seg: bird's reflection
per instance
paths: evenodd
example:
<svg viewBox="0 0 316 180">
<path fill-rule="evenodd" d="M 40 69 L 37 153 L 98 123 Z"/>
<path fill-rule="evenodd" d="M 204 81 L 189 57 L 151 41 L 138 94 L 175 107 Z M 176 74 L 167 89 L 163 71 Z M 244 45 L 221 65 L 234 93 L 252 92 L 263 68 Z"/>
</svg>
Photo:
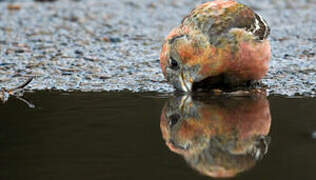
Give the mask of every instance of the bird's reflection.
<svg viewBox="0 0 316 180">
<path fill-rule="evenodd" d="M 190 166 L 205 175 L 213 177 L 232 177 L 254 166 L 256 162 L 262 158 L 267 152 L 270 139 L 268 135 L 270 129 L 271 119 L 268 99 L 262 96 L 256 97 L 212 98 L 185 96 L 180 97 L 173 97 L 168 100 L 163 109 L 162 112 L 160 125 L 163 137 L 170 150 L 183 156 Z"/>
</svg>

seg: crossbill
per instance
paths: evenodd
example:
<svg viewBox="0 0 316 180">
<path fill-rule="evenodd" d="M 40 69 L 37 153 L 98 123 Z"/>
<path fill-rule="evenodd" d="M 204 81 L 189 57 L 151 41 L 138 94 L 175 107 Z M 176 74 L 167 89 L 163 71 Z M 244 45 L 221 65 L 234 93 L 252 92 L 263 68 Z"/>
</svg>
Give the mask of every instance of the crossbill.
<svg viewBox="0 0 316 180">
<path fill-rule="evenodd" d="M 188 96 L 182 96 L 169 99 L 163 109 L 161 116 L 160 126 L 163 138 L 170 150 L 183 156 L 188 163 L 196 170 L 205 175 L 213 177 L 232 177 L 243 171 L 249 169 L 255 165 L 256 161 L 260 160 L 267 152 L 270 139 L 269 134 L 271 122 L 271 117 L 269 103 L 265 96 L 229 98 L 216 98 L 208 99 L 204 96 L 200 98 Z"/>
<path fill-rule="evenodd" d="M 245 5 L 236 2 L 232 0 L 215 0 L 198 6 L 194 9 L 182 21 L 180 25 L 172 30 L 166 38 L 162 47 L 160 58 L 160 62 L 163 74 L 168 81 L 178 90 L 189 92 L 197 88 L 204 86 L 208 86 L 212 87 L 221 84 L 230 87 L 234 87 L 246 84 L 252 81 L 261 79 L 268 72 L 268 63 L 271 56 L 271 51 L 269 42 L 267 38 L 270 32 L 270 29 L 265 20 L 251 9 Z"/>
</svg>

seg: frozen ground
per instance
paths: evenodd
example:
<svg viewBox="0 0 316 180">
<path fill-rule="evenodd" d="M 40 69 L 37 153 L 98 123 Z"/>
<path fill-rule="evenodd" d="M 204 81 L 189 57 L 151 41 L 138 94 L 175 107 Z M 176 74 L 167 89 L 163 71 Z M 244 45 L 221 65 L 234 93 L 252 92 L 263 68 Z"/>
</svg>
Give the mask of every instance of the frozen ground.
<svg viewBox="0 0 316 180">
<path fill-rule="evenodd" d="M 160 47 L 166 34 L 181 21 L 182 17 L 198 4 L 206 1 L 190 0 L 92 0 L 88 1 L 82 0 L 61 0 L 51 3 L 39 3 L 28 0 L 20 1 L 0 1 L 0 87 L 13 87 L 23 82 L 29 76 L 36 77 L 27 88 L 31 90 L 42 90 L 53 89 L 67 91 L 116 91 L 127 90 L 135 92 L 172 92 L 173 88 L 167 84 L 161 73 L 159 62 Z M 267 85 L 270 94 L 316 96 L 316 0 L 294 0 L 290 1 L 268 0 L 245 0 L 241 2 L 250 6 L 266 18 L 272 29 L 270 37 L 273 54 L 268 75 L 263 80 L 263 84 Z"/>
</svg>

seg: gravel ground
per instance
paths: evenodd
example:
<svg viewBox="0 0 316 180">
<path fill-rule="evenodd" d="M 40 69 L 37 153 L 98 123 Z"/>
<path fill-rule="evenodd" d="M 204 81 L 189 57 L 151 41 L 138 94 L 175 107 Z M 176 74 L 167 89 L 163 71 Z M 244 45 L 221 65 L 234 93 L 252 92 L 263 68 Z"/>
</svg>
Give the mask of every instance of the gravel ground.
<svg viewBox="0 0 316 180">
<path fill-rule="evenodd" d="M 41 3 L 28 0 L 20 1 L 0 1 L 0 87 L 13 87 L 22 82 L 29 76 L 37 77 L 27 86 L 28 90 L 44 90 L 51 89 L 67 91 L 116 91 L 127 90 L 135 92 L 172 92 L 173 88 L 165 81 L 161 72 L 159 62 L 160 49 L 164 38 L 171 29 L 179 23 L 184 15 L 188 14 L 192 8 L 204 1 L 194 0 L 100 0 L 81 1 L 60 0 L 53 2 Z M 268 75 L 263 80 L 263 84 L 267 85 L 270 94 L 316 96 L 316 0 L 294 0 L 290 1 L 266 0 L 244 0 L 243 3 L 250 6 L 266 18 L 272 29 L 270 37 L 273 54 Z"/>
</svg>

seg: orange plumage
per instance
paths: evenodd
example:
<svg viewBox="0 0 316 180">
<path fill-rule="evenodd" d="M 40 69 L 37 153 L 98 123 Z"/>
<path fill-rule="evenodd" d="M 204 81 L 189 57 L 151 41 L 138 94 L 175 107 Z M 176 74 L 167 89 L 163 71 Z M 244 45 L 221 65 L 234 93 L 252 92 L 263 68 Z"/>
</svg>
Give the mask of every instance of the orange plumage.
<svg viewBox="0 0 316 180">
<path fill-rule="evenodd" d="M 232 0 L 216 0 L 214 1 L 205 3 L 193 9 L 191 13 L 183 19 L 181 24 L 170 32 L 163 45 L 160 57 L 162 71 L 167 80 L 178 90 L 187 91 L 192 91 L 193 85 L 202 82 L 210 84 L 216 84 L 221 83 L 233 86 L 239 85 L 252 80 L 259 80 L 268 72 L 268 64 L 271 54 L 269 42 L 266 38 L 269 34 L 270 30 L 266 22 L 257 14 L 249 8 Z"/>
</svg>

